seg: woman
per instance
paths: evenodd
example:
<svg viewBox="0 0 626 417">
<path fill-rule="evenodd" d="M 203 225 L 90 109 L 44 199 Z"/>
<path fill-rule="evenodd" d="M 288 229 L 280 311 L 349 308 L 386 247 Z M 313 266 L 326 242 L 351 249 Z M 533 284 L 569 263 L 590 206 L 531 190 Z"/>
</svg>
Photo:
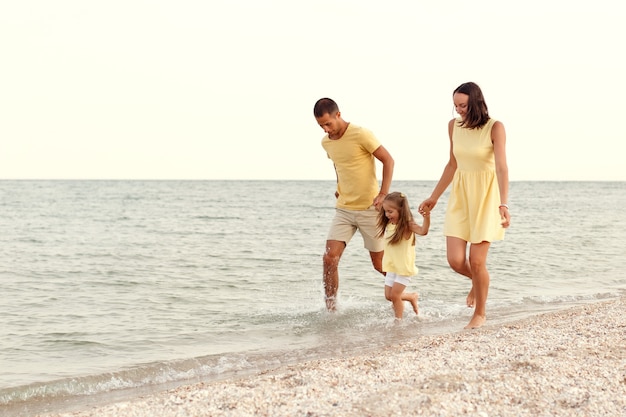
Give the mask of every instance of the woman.
<svg viewBox="0 0 626 417">
<path fill-rule="evenodd" d="M 420 213 L 429 213 L 448 186 L 452 183 L 445 219 L 444 230 L 446 241 L 448 263 L 454 271 L 471 279 L 472 287 L 467 297 L 467 307 L 475 307 L 473 316 L 465 328 L 478 328 L 486 322 L 486 304 L 490 278 L 486 266 L 487 255 L 491 242 L 504 239 L 504 228 L 508 228 L 510 224 L 509 208 L 507 204 L 509 183 L 506 156 L 506 133 L 502 123 L 491 118 L 481 90 L 477 84 L 469 82 L 460 85 L 453 91 L 453 101 L 458 118 L 450 120 L 448 127 L 450 142 L 450 153 L 449 160 L 438 183 L 429 198 L 423 201 L 419 208 Z M 468 260 L 467 255 L 468 242 L 470 246 Z"/>
</svg>

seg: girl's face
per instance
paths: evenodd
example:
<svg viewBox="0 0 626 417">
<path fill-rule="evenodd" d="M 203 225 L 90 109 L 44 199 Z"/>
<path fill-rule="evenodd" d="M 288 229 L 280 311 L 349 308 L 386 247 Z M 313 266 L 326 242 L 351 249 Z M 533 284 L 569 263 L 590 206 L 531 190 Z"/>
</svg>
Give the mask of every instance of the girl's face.
<svg viewBox="0 0 626 417">
<path fill-rule="evenodd" d="M 467 115 L 469 95 L 460 93 L 455 93 L 453 96 L 453 101 L 455 110 L 464 121 Z"/>
<path fill-rule="evenodd" d="M 397 207 L 393 204 L 387 201 L 384 201 L 382 206 L 386 217 L 387 217 L 392 224 L 397 224 L 398 222 L 400 213 Z"/>
</svg>

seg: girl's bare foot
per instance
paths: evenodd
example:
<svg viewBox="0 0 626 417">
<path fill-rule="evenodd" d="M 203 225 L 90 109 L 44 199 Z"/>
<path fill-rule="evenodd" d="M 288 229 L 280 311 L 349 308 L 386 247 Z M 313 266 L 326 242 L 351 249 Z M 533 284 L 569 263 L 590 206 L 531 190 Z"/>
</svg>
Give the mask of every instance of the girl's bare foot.
<svg viewBox="0 0 626 417">
<path fill-rule="evenodd" d="M 475 314 L 470 321 L 464 328 L 467 329 L 473 329 L 481 327 L 486 321 L 486 316 L 477 315 Z"/>
</svg>

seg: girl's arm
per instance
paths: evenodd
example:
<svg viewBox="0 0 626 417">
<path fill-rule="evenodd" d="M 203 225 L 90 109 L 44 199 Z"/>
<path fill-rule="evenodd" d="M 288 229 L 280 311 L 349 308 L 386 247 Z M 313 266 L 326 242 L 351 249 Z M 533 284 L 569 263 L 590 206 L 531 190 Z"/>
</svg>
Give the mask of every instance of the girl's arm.
<svg viewBox="0 0 626 417">
<path fill-rule="evenodd" d="M 430 218 L 429 214 L 424 214 L 423 217 L 423 222 L 421 226 L 419 225 L 413 220 L 409 223 L 411 231 L 416 234 L 422 236 L 423 236 L 427 235 L 429 230 L 430 224 Z"/>
</svg>

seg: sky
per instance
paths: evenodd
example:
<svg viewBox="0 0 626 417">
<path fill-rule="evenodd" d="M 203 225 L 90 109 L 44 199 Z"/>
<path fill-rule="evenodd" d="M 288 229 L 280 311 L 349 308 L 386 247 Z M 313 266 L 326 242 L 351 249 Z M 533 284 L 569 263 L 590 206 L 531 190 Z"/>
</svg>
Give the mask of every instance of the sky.
<svg viewBox="0 0 626 417">
<path fill-rule="evenodd" d="M 473 81 L 481 86 L 492 117 L 503 122 L 507 133 L 507 156 L 511 181 L 626 181 L 622 150 L 626 137 L 624 123 L 626 12 L 619 1 L 523 1 L 322 0 L 306 2 L 287 0 L 19 0 L 0 3 L 0 179 L 274 179 L 335 180 L 335 172 L 320 143 L 324 133 L 313 118 L 313 105 L 321 96 L 335 99 L 345 120 L 370 129 L 395 159 L 394 180 L 437 180 L 448 159 L 447 121 L 454 116 L 451 92 L 462 82 Z"/>
</svg>

